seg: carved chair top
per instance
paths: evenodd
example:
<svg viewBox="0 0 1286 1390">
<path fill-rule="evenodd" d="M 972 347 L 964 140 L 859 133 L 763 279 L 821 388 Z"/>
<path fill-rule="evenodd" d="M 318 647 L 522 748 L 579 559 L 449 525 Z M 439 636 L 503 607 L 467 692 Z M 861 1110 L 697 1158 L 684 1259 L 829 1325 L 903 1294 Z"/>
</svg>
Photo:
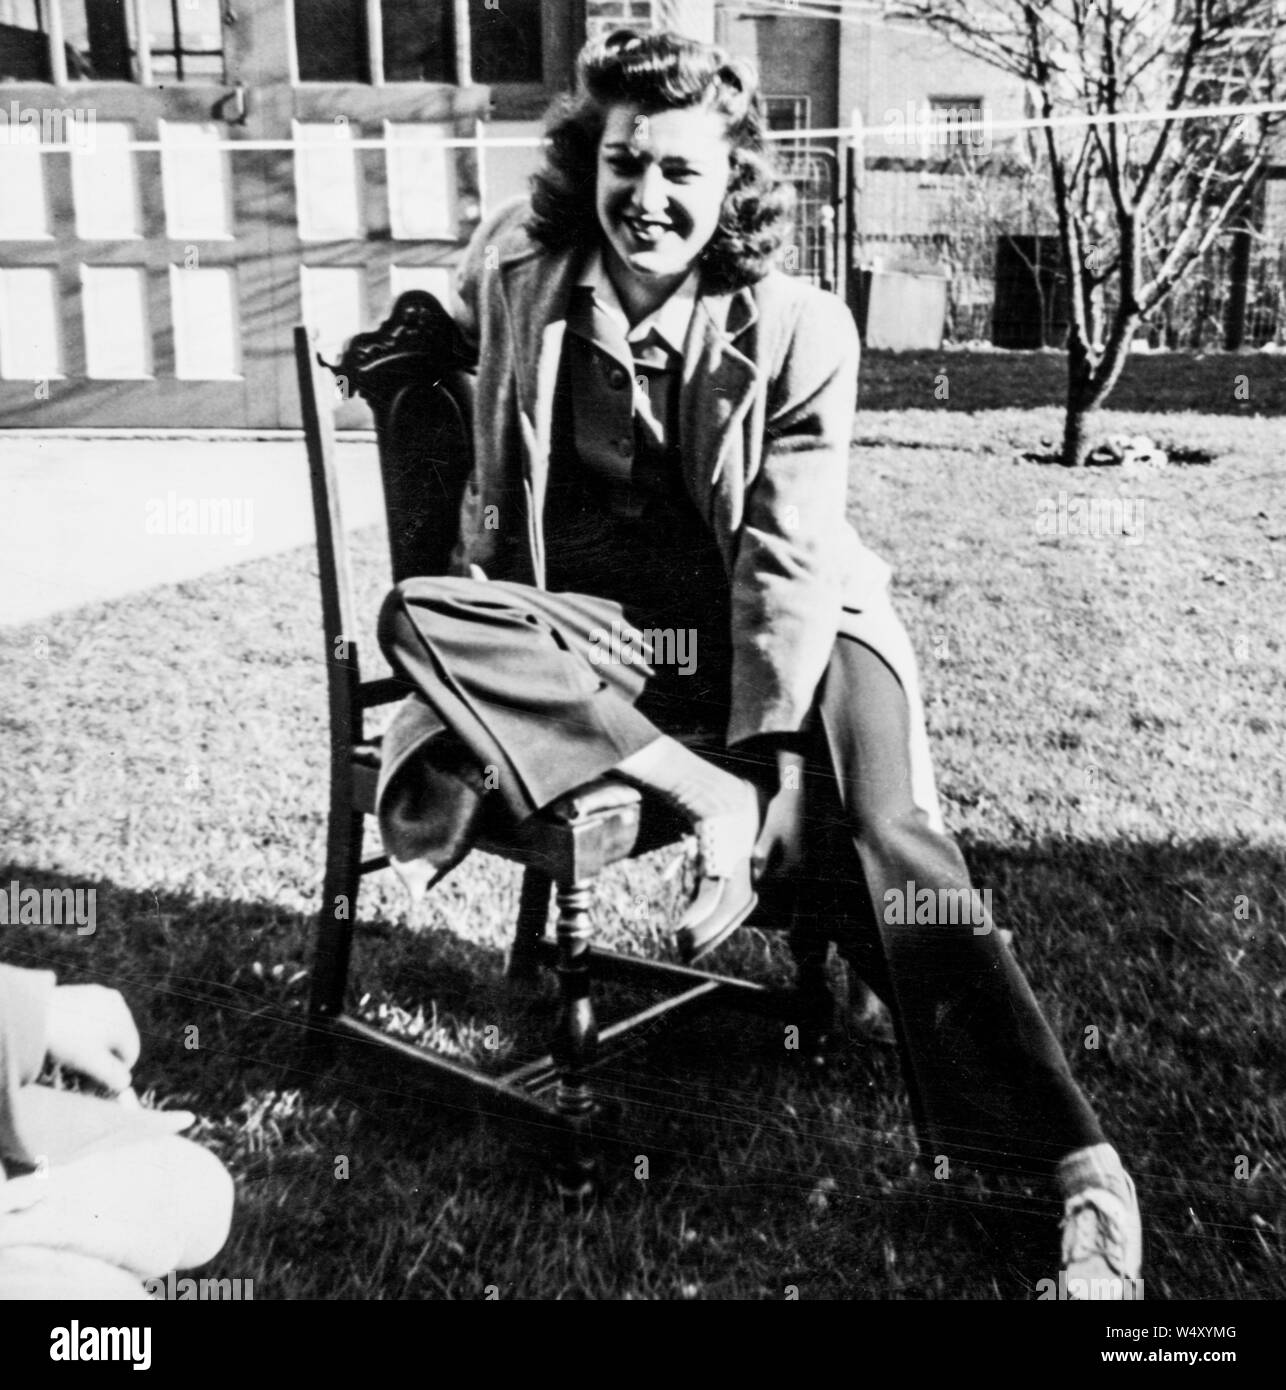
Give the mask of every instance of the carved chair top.
<svg viewBox="0 0 1286 1390">
<path fill-rule="evenodd" d="M 452 371 L 469 368 L 474 361 L 451 318 L 436 297 L 426 290 L 412 289 L 400 295 L 387 319 L 376 330 L 360 333 L 348 343 L 338 363 L 324 363 L 345 385 L 347 395 L 361 395 L 375 406 L 409 382 L 431 385 Z"/>
</svg>

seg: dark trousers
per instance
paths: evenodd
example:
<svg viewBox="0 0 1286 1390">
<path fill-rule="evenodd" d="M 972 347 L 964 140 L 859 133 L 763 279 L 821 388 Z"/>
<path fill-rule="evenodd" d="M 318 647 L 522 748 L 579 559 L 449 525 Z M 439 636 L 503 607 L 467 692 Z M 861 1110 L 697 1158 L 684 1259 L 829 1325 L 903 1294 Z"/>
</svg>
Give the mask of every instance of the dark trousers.
<svg viewBox="0 0 1286 1390">
<path fill-rule="evenodd" d="M 1005 941 L 981 907 L 959 849 L 914 800 L 911 761 L 911 713 L 905 691 L 888 665 L 870 648 L 841 635 L 819 688 L 805 761 L 803 811 L 808 821 L 810 898 L 823 904 L 837 948 L 890 1006 L 921 1140 L 927 1152 L 987 1168 L 1042 1172 L 1073 1149 L 1103 1142 L 1102 1132 Z M 686 735 L 724 711 L 683 708 L 681 679 L 625 660 L 599 660 L 615 650 L 604 636 L 627 630 L 618 604 L 580 594 L 552 594 L 523 585 L 449 578 L 407 580 L 390 595 L 380 619 L 380 642 L 393 668 L 417 690 L 411 744 L 448 728 L 495 777 L 491 784 L 520 818 L 603 774 L 662 734 Z M 735 749 L 724 763 L 735 771 Z"/>
</svg>

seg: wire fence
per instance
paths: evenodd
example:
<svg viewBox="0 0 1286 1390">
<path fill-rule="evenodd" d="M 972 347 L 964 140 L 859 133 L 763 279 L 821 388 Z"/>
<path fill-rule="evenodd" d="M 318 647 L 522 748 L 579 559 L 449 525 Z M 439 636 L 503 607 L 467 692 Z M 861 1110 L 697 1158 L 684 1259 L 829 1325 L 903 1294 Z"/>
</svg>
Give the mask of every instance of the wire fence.
<svg viewBox="0 0 1286 1390">
<path fill-rule="evenodd" d="M 779 169 L 795 191 L 794 227 L 783 257 L 786 270 L 842 293 L 864 266 L 947 279 L 946 338 L 952 342 L 993 341 L 1002 311 L 997 267 L 1024 237 L 1046 248 L 1056 234 L 1048 196 L 1009 172 L 945 158 L 962 130 L 952 123 L 920 130 L 900 156 L 890 157 L 876 127 L 851 126 L 771 131 Z M 1247 255 L 1237 265 L 1231 234 L 1217 240 L 1141 331 L 1154 347 L 1208 348 L 1221 342 L 1236 268 L 1246 280 L 1245 344 L 1286 343 L 1286 176 L 1267 184 Z M 455 189 L 477 186 L 485 199 L 486 176 L 479 167 L 489 151 L 525 152 L 535 168 L 545 141 L 538 132 L 492 137 L 481 122 L 464 135 L 445 127 L 386 122 L 379 136 L 337 120 L 333 138 L 337 158 L 370 152 L 392 159 L 410 143 L 440 152 L 455 167 Z M 33 144 L 44 154 L 71 153 L 73 161 L 93 156 L 93 117 L 69 108 L 55 113 L 63 120 L 37 132 L 20 126 L 13 112 L 0 124 L 0 144 Z M 1081 114 L 990 122 L 981 133 L 987 142 L 1042 127 L 1160 120 L 1158 112 L 1132 112 L 1094 118 Z M 1059 311 L 1061 274 L 1051 254 L 1033 273 L 1040 309 L 1039 342 L 1056 345 L 1066 324 Z M 314 158 L 327 133 L 316 127 L 275 139 L 218 139 L 218 152 L 231 156 L 270 151 Z M 182 128 L 174 128 L 161 140 L 114 140 L 112 153 L 183 158 Z M 1216 118 L 1233 114 L 1282 115 L 1286 102 L 1198 106 L 1170 116 Z M 209 143 L 192 146 L 209 154 Z"/>
<path fill-rule="evenodd" d="M 941 173 L 881 167 L 867 167 L 856 195 L 851 263 L 890 271 L 943 277 L 948 281 L 945 340 L 956 343 L 984 342 L 1007 346 L 1063 346 L 1067 329 L 1067 278 L 1062 266 L 1054 210 L 1047 191 L 1029 181 L 996 173 Z M 1227 344 L 1236 277 L 1246 283 L 1240 346 L 1286 345 L 1286 176 L 1263 182 L 1238 259 L 1237 234 L 1231 229 L 1220 235 L 1140 328 L 1138 336 L 1154 349 L 1215 350 Z M 1102 285 L 1097 307 L 1100 323 L 1108 321 L 1115 306 L 1115 279 Z M 1025 334 L 1009 333 L 1006 318 L 1022 312 L 1034 320 Z"/>
</svg>

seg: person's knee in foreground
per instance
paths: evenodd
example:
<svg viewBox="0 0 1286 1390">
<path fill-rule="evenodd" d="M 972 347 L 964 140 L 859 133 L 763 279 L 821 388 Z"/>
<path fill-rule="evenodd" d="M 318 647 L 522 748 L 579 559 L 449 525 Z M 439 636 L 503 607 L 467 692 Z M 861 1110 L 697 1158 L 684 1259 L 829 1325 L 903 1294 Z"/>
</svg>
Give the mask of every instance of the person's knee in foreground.
<svg viewBox="0 0 1286 1390">
<path fill-rule="evenodd" d="M 499 793 L 518 815 L 609 771 L 665 797 L 691 820 L 703 849 L 703 872 L 679 941 L 690 960 L 724 941 L 754 906 L 755 875 L 800 855 L 789 772 L 818 716 L 819 691 L 840 642 L 864 643 L 888 664 L 901 686 L 911 727 L 923 726 L 910 646 L 887 600 L 888 565 L 863 546 L 845 518 L 859 350 L 853 320 L 839 299 L 773 267 L 791 224 L 790 206 L 767 154 L 756 76 L 718 50 L 672 35 L 619 33 L 586 46 L 579 63 L 579 91 L 557 111 L 530 204 L 508 204 L 479 228 L 459 270 L 453 314 L 477 354 L 474 475 L 464 496 L 452 579 L 404 583 L 386 611 L 385 652 L 431 714 L 423 744 L 447 748 L 446 765 L 428 769 L 430 799 L 451 807 L 438 850 L 439 871 L 466 850 L 474 811 L 489 793 L 478 769 L 499 769 Z M 941 948 L 930 938 L 883 943 L 916 1113 L 934 1130 L 933 1106 L 965 1078 L 958 1062 L 938 1054 L 936 1078 L 914 1061 L 935 1056 L 934 1018 L 961 1017 L 970 990 L 989 1006 L 964 1032 L 984 1070 L 971 1092 L 1053 1094 L 1031 1117 L 1060 1116 L 1045 1139 L 1064 1201 L 1063 1266 L 1067 1278 L 1133 1280 L 1142 1243 L 1133 1185 L 1091 1115 L 1013 962 L 986 991 L 980 954 L 964 952 L 965 978 L 941 968 Z M 762 790 L 684 748 L 657 710 L 682 707 L 684 684 L 657 670 L 685 630 L 720 676 L 700 682 L 705 717 L 719 701 L 724 753 L 782 773 Z M 638 721 L 626 717 L 635 699 L 598 664 L 605 644 L 578 624 L 576 598 L 605 602 L 627 633 L 649 633 L 649 666 Z M 864 883 L 873 901 L 898 856 L 877 851 L 862 817 L 886 813 L 880 804 L 848 807 L 847 882 Z M 909 837 L 909 874 L 928 888 L 955 848 L 942 834 L 931 842 Z M 863 710 L 867 676 L 853 664 L 833 669 L 844 709 Z M 848 758 L 845 729 L 833 728 L 827 755 L 841 784 L 863 774 Z M 398 788 L 397 770 L 380 784 L 381 829 L 398 824 L 386 805 Z M 981 1104 L 973 1127 L 983 1134 L 993 1107 Z M 493 596 L 465 575 L 502 582 Z M 564 747 L 558 760 L 543 755 L 552 739 Z"/>
<path fill-rule="evenodd" d="M 140 1052 L 139 1036 L 127 1006 L 118 992 L 96 985 L 57 986 L 50 972 L 0 966 L 0 1298 L 147 1298 L 141 1281 L 207 1263 L 221 1250 L 230 1227 L 233 1198 L 232 1178 L 215 1156 L 178 1134 L 194 1120 L 189 1112 L 144 1111 L 133 1097 L 130 1074 Z M 111 1100 L 35 1084 L 47 1057 L 117 1097 Z"/>
</svg>

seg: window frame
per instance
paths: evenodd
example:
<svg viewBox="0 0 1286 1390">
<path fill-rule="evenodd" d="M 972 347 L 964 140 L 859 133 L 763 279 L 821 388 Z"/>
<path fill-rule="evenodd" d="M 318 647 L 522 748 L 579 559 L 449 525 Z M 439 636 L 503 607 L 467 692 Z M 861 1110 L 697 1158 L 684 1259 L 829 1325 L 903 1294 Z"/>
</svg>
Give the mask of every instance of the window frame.
<svg viewBox="0 0 1286 1390">
<path fill-rule="evenodd" d="M 962 94 L 934 95 L 928 96 L 931 134 L 928 143 L 928 149 L 934 154 L 948 154 L 957 150 L 967 157 L 980 152 L 986 142 L 986 97 L 980 94 Z M 960 119 L 950 120 L 950 114 L 961 110 L 967 110 L 977 114 L 967 127 Z M 952 132 L 977 132 L 979 139 L 950 138 Z M 938 132 L 938 127 L 946 125 L 950 122 L 949 129 Z"/>
<path fill-rule="evenodd" d="M 763 93 L 765 129 L 773 135 L 769 146 L 782 151 L 798 151 L 805 143 L 803 133 L 811 128 L 812 114 L 812 95 L 804 93 Z M 796 104 L 795 108 L 796 114 L 802 114 L 802 120 L 791 127 L 772 127 L 770 119 L 770 105 L 774 102 L 791 102 Z M 795 133 L 788 137 L 787 130 Z"/>
<path fill-rule="evenodd" d="M 478 83 L 472 74 L 472 37 L 468 24 L 468 0 L 450 0 L 454 10 L 455 58 L 454 69 L 459 76 L 462 67 L 468 67 L 469 82 L 439 82 L 415 80 L 387 80 L 384 73 L 383 48 L 383 17 L 381 0 L 362 0 L 367 52 L 366 75 L 355 81 L 333 81 L 306 79 L 300 75 L 295 19 L 296 0 L 287 0 L 288 73 L 291 86 L 306 89 L 343 86 L 390 90 L 400 93 L 455 92 L 479 88 L 492 92 L 492 115 L 498 119 L 524 119 L 542 115 L 551 95 L 567 84 L 579 45 L 574 41 L 578 26 L 583 33 L 585 0 L 540 3 L 542 80 L 535 82 Z M 462 44 L 460 18 L 464 18 L 467 37 Z"/>
<path fill-rule="evenodd" d="M 126 39 L 134 75 L 130 77 L 72 77 L 67 60 L 68 47 L 62 0 L 38 0 L 38 11 L 42 27 L 29 32 L 42 35 L 46 41 L 49 78 L 6 81 L 4 85 L 49 86 L 74 90 L 83 87 L 110 86 L 156 90 L 158 86 L 152 63 L 154 54 L 175 60 L 176 67 L 181 71 L 184 57 L 202 57 L 201 50 L 184 50 L 181 24 L 177 24 L 177 17 L 181 12 L 180 0 L 171 0 L 170 9 L 175 28 L 172 37 L 177 49 L 153 49 L 142 41 L 147 31 L 146 0 L 123 0 L 122 12 L 126 20 Z M 196 79 L 166 75 L 161 85 L 168 89 L 175 86 L 198 88 L 228 87 L 228 60 L 227 23 L 221 7 L 220 20 L 222 70 L 219 77 L 203 76 Z"/>
</svg>

